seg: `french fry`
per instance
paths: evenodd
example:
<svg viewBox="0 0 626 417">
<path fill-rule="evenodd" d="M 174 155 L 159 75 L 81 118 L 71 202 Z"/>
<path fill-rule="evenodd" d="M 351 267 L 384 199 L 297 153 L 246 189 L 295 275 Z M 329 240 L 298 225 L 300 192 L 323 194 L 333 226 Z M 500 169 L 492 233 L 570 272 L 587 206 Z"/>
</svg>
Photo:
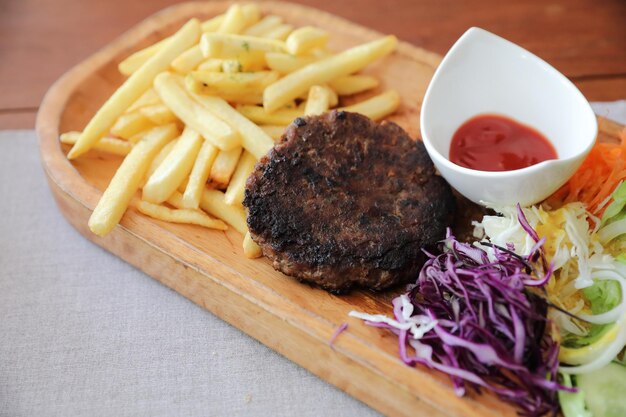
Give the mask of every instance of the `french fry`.
<svg viewBox="0 0 626 417">
<path fill-rule="evenodd" d="M 172 61 L 171 66 L 175 71 L 181 74 L 185 74 L 193 70 L 205 60 L 199 45 L 195 45 L 184 52 Z"/>
<path fill-rule="evenodd" d="M 245 4 L 241 6 L 245 21 L 246 21 L 246 28 L 247 28 L 257 23 L 261 18 L 261 11 L 258 5 L 252 3 L 250 4 Z"/>
<path fill-rule="evenodd" d="M 279 76 L 278 72 L 272 71 L 263 71 L 248 73 L 237 73 L 231 74 L 215 72 L 193 71 L 188 74 L 185 81 L 187 89 L 192 92 L 199 94 L 223 96 L 221 95 L 245 95 L 250 94 L 257 95 L 261 95 L 266 87 L 277 80 Z"/>
<path fill-rule="evenodd" d="M 296 118 L 304 115 L 303 109 L 283 109 L 277 110 L 272 113 L 267 112 L 263 107 L 248 105 L 241 105 L 236 108 L 243 116 L 258 124 L 283 125 L 288 125 Z"/>
<path fill-rule="evenodd" d="M 342 108 L 341 110 L 358 113 L 362 114 L 374 120 L 379 120 L 392 113 L 400 106 L 400 97 L 396 90 L 390 90 L 358 103 Z"/>
<path fill-rule="evenodd" d="M 162 203 L 175 191 L 190 173 L 193 167 L 194 163 L 203 141 L 202 137 L 197 132 L 187 126 L 183 133 L 171 151 L 148 179 L 143 188 L 142 199 L 152 203 Z"/>
<path fill-rule="evenodd" d="M 178 120 L 176 116 L 166 105 L 162 104 L 155 104 L 157 105 L 146 106 L 139 109 L 139 113 L 140 113 L 154 124 L 159 125 L 175 122 Z"/>
<path fill-rule="evenodd" d="M 130 152 L 133 146 L 131 142 L 112 137 L 103 137 L 94 145 L 93 149 L 94 149 L 112 154 L 124 156 Z M 78 139 L 81 132 L 75 131 L 70 131 L 60 135 L 60 142 L 66 144 L 73 145 Z"/>
<path fill-rule="evenodd" d="M 129 76 L 134 72 L 159 50 L 162 48 L 166 41 L 171 38 L 168 37 L 132 54 L 124 60 L 118 65 L 118 70 L 124 75 Z M 200 28 L 202 33 L 210 32 L 214 32 L 218 30 L 224 18 L 224 15 L 219 15 L 203 22 L 202 21 Z"/>
<path fill-rule="evenodd" d="M 335 103 L 337 98 L 336 95 L 329 87 L 316 85 L 310 88 L 308 97 L 304 113 L 308 116 L 313 115 L 319 115 L 328 111 L 331 107 L 331 103 L 333 99 L 333 94 L 335 97 Z"/>
<path fill-rule="evenodd" d="M 241 35 L 213 33 L 206 33 L 201 38 L 200 45 L 203 55 L 207 58 L 237 58 L 243 55 L 258 52 L 264 53 L 269 52 L 285 52 L 286 48 L 285 43 L 281 41 Z"/>
<path fill-rule="evenodd" d="M 169 38 L 166 38 L 156 43 L 138 51 L 132 54 L 118 64 L 118 68 L 119 72 L 126 76 L 129 76 L 142 66 L 145 62 L 157 53 L 163 46 Z"/>
<path fill-rule="evenodd" d="M 264 109 L 271 113 L 275 111 L 288 102 L 296 98 L 316 84 L 320 85 L 337 78 L 358 71 L 375 60 L 391 52 L 397 44 L 397 39 L 393 36 L 388 36 L 381 39 L 358 46 L 308 65 L 287 75 L 264 90 Z"/>
<path fill-rule="evenodd" d="M 203 71 L 209 71 L 218 72 L 222 70 L 222 68 L 223 60 L 215 58 L 209 58 L 200 64 L 197 69 Z"/>
<path fill-rule="evenodd" d="M 320 59 L 317 57 L 312 55 L 308 56 L 299 56 L 297 57 L 286 53 L 274 52 L 268 52 L 265 56 L 266 63 L 269 68 L 283 74 L 287 74 L 295 71 Z"/>
<path fill-rule="evenodd" d="M 268 15 L 263 18 L 259 21 L 245 30 L 243 33 L 244 35 L 251 36 L 261 37 L 275 28 L 282 24 L 283 20 L 281 17 L 273 15 Z"/>
<path fill-rule="evenodd" d="M 226 204 L 224 200 L 224 193 L 218 190 L 204 188 L 200 204 L 201 209 L 210 214 L 226 222 L 243 235 L 247 232 L 246 214 L 243 208 Z"/>
<path fill-rule="evenodd" d="M 141 131 L 128 138 L 127 141 L 133 144 L 135 144 L 142 140 L 147 133 L 151 131 L 152 127 L 151 128 Z"/>
<path fill-rule="evenodd" d="M 287 39 L 293 31 L 294 27 L 289 24 L 281 24 L 273 29 L 262 36 L 263 38 L 279 40 L 283 41 Z"/>
<path fill-rule="evenodd" d="M 374 77 L 366 75 L 350 75 L 346 76 L 343 76 L 329 82 L 329 86 L 339 95 L 350 95 L 359 93 L 378 87 L 379 83 L 378 79 Z"/>
<path fill-rule="evenodd" d="M 207 108 L 214 114 L 238 130 L 240 134 L 242 146 L 256 158 L 259 159 L 267 153 L 274 145 L 272 139 L 257 125 L 242 115 L 232 107 L 222 98 L 210 96 L 202 96 L 192 93 L 191 94 L 196 100 Z"/>
<path fill-rule="evenodd" d="M 110 129 L 111 134 L 124 139 L 128 140 L 139 132 L 145 131 L 155 126 L 150 120 L 138 111 L 130 113 L 125 113 L 121 115 Z"/>
<path fill-rule="evenodd" d="M 103 236 L 109 233 L 120 220 L 137 190 L 154 156 L 171 140 L 179 133 L 174 124 L 155 127 L 143 140 L 133 147 L 130 153 L 126 156 L 104 192 L 90 217 L 88 225 L 91 231 L 98 236 Z"/>
<path fill-rule="evenodd" d="M 263 125 L 259 127 L 269 136 L 275 141 L 280 140 L 285 131 L 285 130 L 287 126 L 269 125 Z"/>
<path fill-rule="evenodd" d="M 293 31 L 286 40 L 286 48 L 289 53 L 296 56 L 305 54 L 316 48 L 325 47 L 329 38 L 328 32 L 318 28 L 309 26 L 305 26 Z"/>
<path fill-rule="evenodd" d="M 140 109 L 141 108 L 146 106 L 150 106 L 158 104 L 162 104 L 160 99 L 153 88 L 150 88 L 129 107 L 126 111 L 126 113 L 130 113 Z"/>
<path fill-rule="evenodd" d="M 209 32 L 213 32 L 217 31 L 220 27 L 225 17 L 223 14 L 214 17 L 205 21 L 201 23 L 201 31 L 204 33 Z"/>
<path fill-rule="evenodd" d="M 230 6 L 226 13 L 222 23 L 217 31 L 219 33 L 232 34 L 236 34 L 241 32 L 246 26 L 247 22 L 245 17 L 241 6 L 237 4 L 232 4 L 234 5 Z"/>
<path fill-rule="evenodd" d="M 181 120 L 188 126 L 199 133 L 221 150 L 229 150 L 240 146 L 241 140 L 238 133 L 222 120 L 214 115 L 209 111 L 189 96 L 185 89 L 181 86 L 176 78 L 170 73 L 165 72 L 158 75 L 154 81 L 154 85 L 157 92 L 167 107 Z"/>
<path fill-rule="evenodd" d="M 172 150 L 176 144 L 179 138 L 175 138 L 164 146 L 154 158 L 151 163 L 149 168 L 146 174 L 144 184 L 142 184 L 142 188 L 147 180 L 156 170 L 162 163 Z"/>
<path fill-rule="evenodd" d="M 68 155 L 68 159 L 74 159 L 86 152 L 108 131 L 118 117 L 143 94 L 150 88 L 156 76 L 167 68 L 172 60 L 197 42 L 200 34 L 200 22 L 196 19 L 192 19 L 172 36 L 162 48 L 127 79 L 122 85 L 104 104 L 86 126 L 77 142 L 70 151 Z"/>
<path fill-rule="evenodd" d="M 205 212 L 224 221 L 242 234 L 247 233 L 246 213 L 242 207 L 230 206 L 224 202 L 224 193 L 218 190 L 210 189 L 205 187 L 203 191 L 200 203 L 200 208 Z M 168 198 L 167 203 L 177 208 L 183 208 L 182 203 L 183 196 L 180 192 L 176 191 Z"/>
<path fill-rule="evenodd" d="M 242 148 L 236 148 L 229 151 L 223 151 L 219 152 L 214 161 L 210 172 L 210 176 L 211 181 L 221 186 L 226 186 L 229 182 L 232 175 L 236 167 L 242 152 Z"/>
<path fill-rule="evenodd" d="M 218 153 L 218 149 L 209 142 L 205 140 L 196 158 L 183 195 L 183 207 L 191 209 L 196 209 L 198 208 L 203 189 L 205 188 L 210 172 L 213 163 Z"/>
<path fill-rule="evenodd" d="M 225 202 L 230 205 L 241 205 L 243 201 L 246 183 L 247 179 L 253 170 L 257 161 L 253 155 L 245 151 L 242 155 L 232 176 L 225 194 Z"/>
<path fill-rule="evenodd" d="M 227 230 L 228 226 L 222 221 L 218 219 L 213 219 L 203 212 L 199 210 L 189 209 L 171 209 L 162 205 L 155 204 L 144 201 L 139 201 L 135 207 L 142 213 L 153 218 L 167 222 L 198 225 L 208 228 L 220 230 Z"/>
<path fill-rule="evenodd" d="M 254 242 L 251 237 L 249 231 L 244 235 L 243 246 L 243 250 L 244 254 L 247 258 L 252 259 L 257 258 L 262 256 L 262 250 L 259 245 Z"/>
<path fill-rule="evenodd" d="M 221 70 L 224 73 L 230 74 L 242 72 L 243 71 L 243 67 L 240 61 L 236 59 L 224 59 L 220 61 L 222 61 Z"/>
</svg>

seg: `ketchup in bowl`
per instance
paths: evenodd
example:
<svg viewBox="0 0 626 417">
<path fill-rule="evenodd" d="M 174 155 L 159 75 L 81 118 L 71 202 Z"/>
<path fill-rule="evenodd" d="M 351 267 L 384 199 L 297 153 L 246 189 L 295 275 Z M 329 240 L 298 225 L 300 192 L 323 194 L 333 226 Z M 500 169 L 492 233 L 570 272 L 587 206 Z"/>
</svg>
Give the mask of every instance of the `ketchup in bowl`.
<svg viewBox="0 0 626 417">
<path fill-rule="evenodd" d="M 507 117 L 496 115 L 480 115 L 470 119 L 458 128 L 452 139 L 449 156 L 450 161 L 458 165 L 475 170 L 486 171 L 509 171 L 528 167 L 544 161 L 557 158 L 557 154 L 552 144 L 540 133 L 532 128 L 519 123 Z"/>
</svg>

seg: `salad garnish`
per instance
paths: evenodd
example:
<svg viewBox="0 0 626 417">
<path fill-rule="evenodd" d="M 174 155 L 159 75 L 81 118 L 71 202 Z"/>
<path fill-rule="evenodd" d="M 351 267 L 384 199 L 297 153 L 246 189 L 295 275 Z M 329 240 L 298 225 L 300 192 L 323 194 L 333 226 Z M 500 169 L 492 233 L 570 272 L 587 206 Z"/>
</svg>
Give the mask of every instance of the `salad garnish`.
<svg viewBox="0 0 626 417">
<path fill-rule="evenodd" d="M 351 316 L 361 318 L 369 325 L 390 329 L 398 336 L 400 357 L 408 365 L 422 364 L 450 375 L 457 395 L 464 395 L 468 389 L 479 392 L 483 388 L 514 404 L 526 415 L 540 415 L 558 410 L 557 389 L 573 390 L 557 383 L 559 342 L 546 329 L 552 326 L 546 317 L 547 307 L 543 297 L 533 297 L 531 291 L 540 291 L 553 273 L 550 267 L 544 268 L 542 260 L 542 239 L 534 246 L 533 252 L 525 256 L 515 254 L 513 245 L 507 245 L 504 250 L 494 246 L 488 251 L 483 248 L 459 242 L 449 233 L 438 255 L 429 254 L 429 259 L 423 268 L 416 283 L 409 291 L 393 300 L 394 318 L 351 312 Z"/>
</svg>

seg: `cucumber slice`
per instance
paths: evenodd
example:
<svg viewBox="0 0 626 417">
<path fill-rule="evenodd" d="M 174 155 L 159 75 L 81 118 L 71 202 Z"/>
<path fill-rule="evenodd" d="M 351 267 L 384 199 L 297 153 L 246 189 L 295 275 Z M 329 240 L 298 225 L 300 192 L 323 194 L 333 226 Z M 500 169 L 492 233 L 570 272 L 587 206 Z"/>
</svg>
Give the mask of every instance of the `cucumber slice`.
<svg viewBox="0 0 626 417">
<path fill-rule="evenodd" d="M 576 375 L 577 387 L 584 391 L 587 408 L 592 412 L 594 417 L 626 417 L 626 367 L 616 363 L 611 363 L 605 367 L 591 373 Z"/>
</svg>

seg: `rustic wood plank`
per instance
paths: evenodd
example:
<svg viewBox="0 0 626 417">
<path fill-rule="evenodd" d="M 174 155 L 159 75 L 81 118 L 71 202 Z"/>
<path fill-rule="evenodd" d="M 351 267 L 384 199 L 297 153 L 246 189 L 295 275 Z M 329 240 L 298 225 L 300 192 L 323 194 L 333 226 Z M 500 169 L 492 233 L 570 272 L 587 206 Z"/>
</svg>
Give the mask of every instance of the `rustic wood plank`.
<svg viewBox="0 0 626 417">
<path fill-rule="evenodd" d="M 474 25 L 480 26 L 504 36 L 537 54 L 570 77 L 614 75 L 619 74 L 625 75 L 620 84 L 626 83 L 626 4 L 623 0 L 555 0 L 548 2 L 537 0 L 470 0 L 466 1 L 436 0 L 398 0 L 390 3 L 377 0 L 342 1 L 322 0 L 296 0 L 299 2 L 323 9 L 384 33 L 393 33 L 414 44 L 439 53 L 444 53 L 467 28 Z M 45 91 L 62 73 L 106 44 L 145 17 L 171 4 L 172 0 L 157 0 L 138 2 L 111 0 L 104 2 L 73 0 L 40 1 L 36 0 L 3 0 L 0 6 L 0 109 L 31 107 L 37 107 Z M 584 84 L 584 92 L 589 100 L 611 100 L 625 97 L 626 91 L 613 89 L 614 82 L 598 80 Z M 0 128 L 11 126 L 2 122 Z"/>
</svg>

